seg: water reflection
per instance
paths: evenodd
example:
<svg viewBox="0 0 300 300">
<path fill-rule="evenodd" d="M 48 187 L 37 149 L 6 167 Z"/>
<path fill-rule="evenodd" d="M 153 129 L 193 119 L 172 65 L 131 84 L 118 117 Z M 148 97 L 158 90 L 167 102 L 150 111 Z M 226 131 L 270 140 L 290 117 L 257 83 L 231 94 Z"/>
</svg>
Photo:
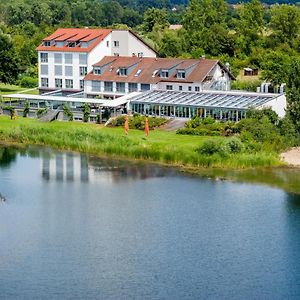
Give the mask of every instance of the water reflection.
<svg viewBox="0 0 300 300">
<path fill-rule="evenodd" d="M 46 180 L 67 181 L 81 181 L 85 182 L 89 181 L 89 173 L 88 160 L 85 155 L 75 155 L 72 153 L 51 152 L 46 155 L 41 155 L 41 168 L 42 178 Z"/>
<path fill-rule="evenodd" d="M 3 167 L 8 167 L 10 164 L 16 160 L 17 155 L 19 151 L 17 149 L 13 148 L 9 147 L 11 148 L 6 147 L 2 148 L 0 146 L 0 166 Z"/>
<path fill-rule="evenodd" d="M 178 171 L 169 168 L 165 168 L 154 164 L 147 164 L 137 163 L 119 160 L 104 159 L 100 159 L 96 157 L 89 157 L 83 154 L 80 155 L 72 153 L 68 153 L 52 152 L 47 155 L 41 154 L 41 172 L 43 180 L 68 181 L 93 182 L 99 180 L 108 180 L 113 182 L 117 182 L 136 179 L 145 179 L 149 178 L 169 176 L 173 174 L 178 174 Z"/>
</svg>

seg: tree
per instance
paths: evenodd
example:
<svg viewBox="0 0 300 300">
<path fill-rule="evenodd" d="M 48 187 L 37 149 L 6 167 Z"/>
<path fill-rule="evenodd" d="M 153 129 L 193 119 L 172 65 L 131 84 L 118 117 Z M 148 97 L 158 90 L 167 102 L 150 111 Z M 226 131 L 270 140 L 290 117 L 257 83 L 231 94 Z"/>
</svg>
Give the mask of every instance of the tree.
<svg viewBox="0 0 300 300">
<path fill-rule="evenodd" d="M 169 24 L 167 20 L 167 13 L 165 9 L 162 9 L 150 8 L 145 11 L 144 15 L 143 30 L 146 32 L 152 32 L 154 26 L 158 26 L 162 29 L 166 28 Z"/>
<path fill-rule="evenodd" d="M 295 124 L 297 131 L 300 132 L 300 76 L 299 78 L 300 70 L 300 59 L 298 58 L 293 60 L 289 69 L 288 75 L 287 88 L 287 112 L 290 117 L 291 121 Z"/>
<path fill-rule="evenodd" d="M 300 29 L 300 10 L 298 7 L 285 4 L 279 5 L 277 4 L 272 7 L 271 12 L 271 19 L 270 26 L 273 31 L 273 36 L 278 39 L 282 43 L 286 43 L 291 46 L 293 44 L 293 40 L 299 35 Z"/>
<path fill-rule="evenodd" d="M 3 34 L 0 33 L 0 81 L 4 83 L 11 83 L 15 82 L 18 76 L 19 72 L 19 66 L 14 46 L 10 38 L 10 36 Z"/>
<path fill-rule="evenodd" d="M 26 117 L 28 116 L 30 108 L 29 105 L 29 103 L 30 102 L 26 101 L 24 107 L 23 113 L 23 117 L 27 118 Z"/>
<path fill-rule="evenodd" d="M 162 44 L 159 51 L 159 55 L 162 57 L 177 57 L 181 54 L 182 50 L 181 40 L 176 31 L 166 30 L 165 30 L 163 34 L 161 42 Z"/>
<path fill-rule="evenodd" d="M 264 23 L 264 18 L 263 20 L 264 13 L 262 3 L 258 0 L 252 0 L 251 2 L 242 4 L 238 10 L 238 18 L 235 23 L 236 23 L 237 43 L 238 47 L 245 53 L 248 55 L 251 53 L 252 47 L 257 46 L 261 42 Z"/>
<path fill-rule="evenodd" d="M 291 56 L 290 58 L 289 54 L 278 51 L 271 51 L 264 55 L 263 60 L 261 64 L 261 66 L 263 69 L 262 75 L 263 79 L 264 79 L 272 83 L 272 85 L 276 87 L 282 83 L 283 83 L 287 82 L 288 78 L 288 74 L 290 66 Z"/>
<path fill-rule="evenodd" d="M 83 120 L 84 122 L 88 122 L 90 114 L 90 108 L 88 104 L 86 103 L 85 102 L 83 109 Z"/>
<path fill-rule="evenodd" d="M 206 53 L 214 55 L 220 54 L 229 47 L 224 45 L 228 43 L 229 37 L 229 33 L 225 19 L 227 12 L 227 6 L 224 0 L 191 0 L 183 17 L 184 39 L 183 47 L 186 52 L 192 52 L 197 49 L 203 49 Z"/>
</svg>

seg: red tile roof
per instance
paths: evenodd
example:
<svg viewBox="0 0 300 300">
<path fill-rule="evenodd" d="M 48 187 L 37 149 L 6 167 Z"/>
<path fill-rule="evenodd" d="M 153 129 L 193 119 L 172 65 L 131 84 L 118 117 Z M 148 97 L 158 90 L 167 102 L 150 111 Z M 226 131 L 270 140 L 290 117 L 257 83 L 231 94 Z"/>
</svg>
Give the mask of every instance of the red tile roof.
<svg viewBox="0 0 300 300">
<path fill-rule="evenodd" d="M 142 58 L 134 57 L 124 57 L 106 56 L 99 62 L 94 65 L 100 67 L 105 66 L 104 71 L 101 75 L 95 75 L 91 72 L 85 76 L 84 80 L 93 80 L 108 81 L 121 82 L 146 83 L 155 84 L 159 82 L 180 82 L 185 83 L 202 82 L 214 67 L 219 64 L 222 69 L 226 69 L 218 60 L 202 59 L 190 59 L 168 58 L 150 58 L 146 57 Z M 166 70 L 173 69 L 173 71 L 168 78 L 160 78 L 158 70 Z M 117 74 L 117 70 L 123 67 L 127 68 L 131 67 L 130 73 L 126 76 L 121 76 Z M 186 79 L 180 79 L 176 77 L 176 70 L 182 70 L 182 69 L 186 70 Z M 138 70 L 141 70 L 138 76 L 135 76 Z M 229 72 L 229 76 L 233 77 Z"/>
<path fill-rule="evenodd" d="M 81 48 L 80 46 L 72 47 L 67 47 L 65 44 L 63 47 L 59 47 L 55 44 L 50 46 L 43 46 L 43 44 L 37 47 L 37 51 L 54 51 L 77 52 L 89 52 L 103 40 L 107 35 L 111 33 L 112 29 L 101 29 L 79 28 L 61 28 L 56 30 L 53 34 L 43 39 L 43 41 L 49 41 L 60 42 L 64 41 L 69 42 L 93 42 L 86 48 Z"/>
</svg>

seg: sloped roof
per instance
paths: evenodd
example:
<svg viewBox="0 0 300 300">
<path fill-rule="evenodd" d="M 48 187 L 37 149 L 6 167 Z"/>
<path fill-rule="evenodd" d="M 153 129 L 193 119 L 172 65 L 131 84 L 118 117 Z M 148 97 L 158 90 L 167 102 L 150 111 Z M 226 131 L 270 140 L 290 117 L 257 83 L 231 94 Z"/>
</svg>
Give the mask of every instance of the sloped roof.
<svg viewBox="0 0 300 300">
<path fill-rule="evenodd" d="M 258 108 L 281 96 L 280 94 L 258 93 L 241 91 L 212 91 L 192 92 L 162 91 L 157 90 L 143 93 L 138 95 L 134 95 L 130 99 L 130 103 L 144 103 L 151 104 L 172 105 L 189 106 L 196 107 L 217 108 L 248 110 L 251 107 Z"/>
<path fill-rule="evenodd" d="M 113 81 L 121 82 L 146 83 L 155 84 L 159 82 L 181 82 L 183 83 L 202 82 L 214 67 L 219 64 L 221 68 L 225 68 L 218 60 L 202 59 L 191 59 L 169 58 L 152 58 L 146 57 L 142 58 L 134 57 L 123 57 L 107 56 L 93 66 L 101 67 L 106 66 L 103 73 L 100 75 L 94 75 L 92 71 L 83 79 L 88 80 Z M 182 70 L 182 69 L 190 71 L 186 73 L 186 78 L 182 79 L 178 79 L 174 70 L 168 78 L 161 78 L 158 73 L 159 70 L 171 70 L 169 69 Z M 118 69 L 123 67 L 128 68 L 130 65 L 132 68 L 131 72 L 126 76 L 121 76 L 116 73 Z M 234 77 L 225 69 L 233 79 Z M 138 70 L 142 70 L 137 74 Z"/>
<path fill-rule="evenodd" d="M 111 33 L 112 29 L 101 29 L 79 28 L 59 28 L 53 33 L 49 36 L 43 39 L 43 41 L 54 41 L 54 45 L 48 46 L 43 46 L 43 44 L 39 45 L 36 50 L 41 51 L 53 51 L 76 52 L 89 52 L 103 40 L 107 35 Z M 62 42 L 60 41 L 73 42 L 92 42 L 87 48 L 83 48 L 79 46 L 73 47 L 69 47 L 65 45 L 62 47 L 57 47 L 56 42 Z"/>
</svg>

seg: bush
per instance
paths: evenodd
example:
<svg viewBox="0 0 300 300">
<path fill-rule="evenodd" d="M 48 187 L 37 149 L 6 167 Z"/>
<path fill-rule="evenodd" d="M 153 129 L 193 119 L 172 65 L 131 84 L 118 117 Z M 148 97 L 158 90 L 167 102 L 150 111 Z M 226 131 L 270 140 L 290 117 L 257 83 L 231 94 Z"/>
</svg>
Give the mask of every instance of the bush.
<svg viewBox="0 0 300 300">
<path fill-rule="evenodd" d="M 233 81 L 231 85 L 232 90 L 238 90 L 251 91 L 256 92 L 258 86 L 259 88 L 260 84 L 261 86 L 262 80 L 248 80 L 250 81 L 242 80 L 235 80 L 237 81 Z"/>
<path fill-rule="evenodd" d="M 227 156 L 228 155 L 230 151 L 226 144 L 219 140 L 215 139 L 207 139 L 209 140 L 205 140 L 201 146 L 197 149 L 195 150 L 200 154 L 205 155 L 209 155 L 218 154 L 223 156 Z"/>
<path fill-rule="evenodd" d="M 38 87 L 38 78 L 34 78 L 29 76 L 23 76 L 18 82 L 18 83 L 21 87 L 28 88 L 33 88 Z"/>
<path fill-rule="evenodd" d="M 240 139 L 236 137 L 233 137 L 231 138 L 226 141 L 226 145 L 228 146 L 230 152 L 233 153 L 238 153 L 243 151 L 244 147 L 244 146 Z"/>
<path fill-rule="evenodd" d="M 29 113 L 30 107 L 29 108 L 29 103 L 30 102 L 26 101 L 24 107 L 23 113 L 23 117 L 27 117 Z"/>
<path fill-rule="evenodd" d="M 47 113 L 47 109 L 45 108 L 41 108 L 37 110 L 37 117 L 39 118 L 43 115 Z"/>
<path fill-rule="evenodd" d="M 144 130 L 145 128 L 145 123 L 146 117 L 144 116 L 135 114 L 134 116 L 130 116 L 129 119 L 129 128 L 132 129 L 139 129 Z M 162 125 L 166 123 L 168 119 L 162 118 L 152 117 L 148 117 L 148 119 L 149 129 L 153 129 Z M 124 117 L 123 115 L 116 118 L 111 122 L 110 126 L 114 127 L 123 126 L 124 126 L 125 120 L 125 115 Z"/>
</svg>

